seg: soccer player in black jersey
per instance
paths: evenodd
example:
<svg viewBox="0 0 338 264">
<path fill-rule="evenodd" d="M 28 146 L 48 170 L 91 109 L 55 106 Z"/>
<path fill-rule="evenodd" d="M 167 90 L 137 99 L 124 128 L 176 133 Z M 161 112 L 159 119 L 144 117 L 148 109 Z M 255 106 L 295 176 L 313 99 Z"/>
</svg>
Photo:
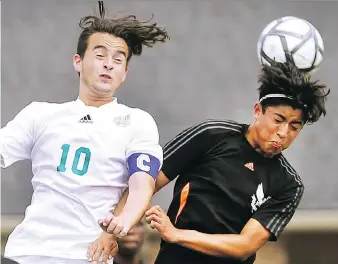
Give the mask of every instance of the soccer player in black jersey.
<svg viewBox="0 0 338 264">
<path fill-rule="evenodd" d="M 268 241 L 276 241 L 292 217 L 303 195 L 304 187 L 300 177 L 282 154 L 283 150 L 287 149 L 302 130 L 304 124 L 316 123 L 321 115 L 326 115 L 325 104 L 326 97 L 325 86 L 312 81 L 290 64 L 282 65 L 264 66 L 260 75 L 259 102 L 255 105 L 253 122 L 249 125 L 228 121 L 212 120 L 190 127 L 179 134 L 164 147 L 164 163 L 157 181 L 157 191 L 171 181 L 177 178 L 171 203 L 167 214 L 158 206 L 154 206 L 146 212 L 146 218 L 152 228 L 156 229 L 162 237 L 161 247 L 155 264 L 191 264 L 208 263 L 217 264 L 254 263 L 257 251 Z"/>
<path fill-rule="evenodd" d="M 302 198 L 304 187 L 300 177 L 281 152 L 288 148 L 299 134 L 305 124 L 311 124 L 318 121 L 321 116 L 326 114 L 325 103 L 327 97 L 326 86 L 313 81 L 294 66 L 288 63 L 269 66 L 263 66 L 259 79 L 259 101 L 254 105 L 253 122 L 249 125 L 230 121 L 214 120 L 206 121 L 186 129 L 165 145 L 163 165 L 156 182 L 156 193 L 172 180 L 176 179 L 172 201 L 167 214 L 158 206 L 151 207 L 146 213 L 146 219 L 150 226 L 158 231 L 162 237 L 161 246 L 155 264 L 199 264 L 204 263 L 221 264 L 254 263 L 257 251 L 268 241 L 276 241 L 292 217 Z M 126 191 L 114 213 L 120 211 L 128 196 Z M 110 217 L 102 219 L 106 230 L 109 225 Z"/>
</svg>

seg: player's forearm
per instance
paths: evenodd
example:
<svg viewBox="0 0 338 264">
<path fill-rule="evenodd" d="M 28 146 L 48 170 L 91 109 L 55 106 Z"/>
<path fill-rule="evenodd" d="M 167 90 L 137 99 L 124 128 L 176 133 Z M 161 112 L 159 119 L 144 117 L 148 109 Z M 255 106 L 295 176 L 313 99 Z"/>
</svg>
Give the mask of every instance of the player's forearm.
<svg viewBox="0 0 338 264">
<path fill-rule="evenodd" d="M 150 203 L 153 192 L 154 191 L 150 188 L 146 188 L 143 190 L 138 190 L 129 192 L 128 199 L 127 197 L 126 203 L 119 216 L 126 219 L 130 224 L 131 228 L 132 227 L 139 222 L 142 218 Z M 115 216 L 115 211 L 114 214 Z"/>
<path fill-rule="evenodd" d="M 120 217 L 125 218 L 129 222 L 132 227 L 139 222 L 143 216 L 149 205 L 154 191 L 155 185 L 155 181 L 148 175 L 141 172 L 137 172 L 132 175 L 129 184 L 129 188 L 128 192 L 125 197 L 126 201 L 124 207 L 122 205 L 114 211 L 114 215 L 117 210 L 121 210 Z"/>
<path fill-rule="evenodd" d="M 242 235 L 230 234 L 221 235 L 215 234 L 216 235 L 202 233 L 192 230 L 178 230 L 178 232 L 175 243 L 188 248 L 201 252 L 205 254 L 211 255 L 219 257 L 231 257 L 244 260 L 251 256 L 256 250 L 251 247 L 249 239 Z"/>
<path fill-rule="evenodd" d="M 160 171 L 157 178 L 153 192 L 153 195 L 164 187 L 170 182 L 168 178 L 166 177 L 162 171 Z M 127 188 L 123 194 L 120 200 L 115 208 L 113 213 L 115 216 L 119 216 L 123 210 L 128 198 L 129 194 L 129 188 Z M 150 203 L 150 199 L 149 201 L 149 204 L 147 205 L 147 209 Z M 134 209 L 129 209 L 132 210 Z"/>
</svg>

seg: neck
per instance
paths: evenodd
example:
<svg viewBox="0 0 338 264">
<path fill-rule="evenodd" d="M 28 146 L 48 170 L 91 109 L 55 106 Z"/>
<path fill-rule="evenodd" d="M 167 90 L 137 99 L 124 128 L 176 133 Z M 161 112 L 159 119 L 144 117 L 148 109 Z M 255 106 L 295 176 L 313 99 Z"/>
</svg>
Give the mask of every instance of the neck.
<svg viewBox="0 0 338 264">
<path fill-rule="evenodd" d="M 271 155 L 264 152 L 258 143 L 257 137 L 257 133 L 256 128 L 254 124 L 251 124 L 248 129 L 245 135 L 246 138 L 249 143 L 254 149 L 256 151 L 261 154 L 265 157 L 267 157 L 271 158 Z"/>
<path fill-rule="evenodd" d="M 79 97 L 79 99 L 83 101 L 85 105 L 90 106 L 99 107 L 108 103 L 112 102 L 114 100 L 113 97 L 104 98 L 100 98 L 94 97 L 84 96 L 80 94 Z"/>
<path fill-rule="evenodd" d="M 140 258 L 136 255 L 132 256 L 128 257 L 130 256 L 125 257 L 125 256 L 116 255 L 114 258 L 114 263 L 116 262 L 118 264 L 140 264 Z"/>
<path fill-rule="evenodd" d="M 110 95 L 106 96 L 99 96 L 91 93 L 85 90 L 80 88 L 79 99 L 83 101 L 85 105 L 90 106 L 99 107 L 106 104 L 111 102 L 114 100 L 113 96 Z"/>
<path fill-rule="evenodd" d="M 261 153 L 262 150 L 261 150 L 259 146 L 256 142 L 257 142 L 256 137 L 257 139 L 257 134 L 255 128 L 253 127 L 255 126 L 251 124 L 246 132 L 245 136 L 250 145 L 257 151 Z"/>
<path fill-rule="evenodd" d="M 87 84 L 80 77 L 79 92 L 79 99 L 83 101 L 85 105 L 90 106 L 99 107 L 106 104 L 111 102 L 114 100 L 113 95 L 113 93 L 105 94 L 104 95 L 93 92 L 93 89 L 89 89 Z"/>
</svg>

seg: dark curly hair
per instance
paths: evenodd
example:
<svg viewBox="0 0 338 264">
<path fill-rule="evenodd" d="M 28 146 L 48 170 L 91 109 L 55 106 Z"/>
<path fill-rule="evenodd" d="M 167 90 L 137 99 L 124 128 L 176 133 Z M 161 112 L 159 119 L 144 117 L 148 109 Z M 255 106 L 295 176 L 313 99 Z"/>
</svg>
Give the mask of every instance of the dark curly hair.
<svg viewBox="0 0 338 264">
<path fill-rule="evenodd" d="M 285 105 L 289 105 L 295 109 L 301 109 L 305 123 L 311 124 L 317 122 L 321 115 L 326 115 L 325 103 L 328 95 L 330 93 L 330 89 L 326 92 L 326 85 L 320 84 L 318 80 L 312 82 L 310 75 L 300 71 L 295 65 L 289 62 L 285 63 L 280 63 L 272 62 L 272 65 L 263 65 L 259 79 L 260 86 L 258 89 L 260 99 L 270 94 L 282 94 L 287 96 L 289 98 L 267 98 L 261 101 L 263 112 L 267 106 Z"/>
<path fill-rule="evenodd" d="M 93 33 L 99 32 L 108 33 L 121 38 L 124 39 L 128 46 L 128 54 L 127 63 L 131 59 L 132 55 L 141 55 L 143 46 L 152 47 L 157 42 L 166 42 L 169 38 L 167 31 L 165 29 L 158 27 L 156 23 L 150 23 L 153 17 L 150 20 L 142 22 L 136 19 L 136 16 L 130 15 L 114 18 L 105 18 L 106 9 L 104 8 L 103 1 L 98 1 L 99 7 L 99 17 L 90 15 L 82 18 L 79 23 L 82 31 L 78 39 L 77 52 L 82 59 L 88 46 L 88 39 Z"/>
</svg>

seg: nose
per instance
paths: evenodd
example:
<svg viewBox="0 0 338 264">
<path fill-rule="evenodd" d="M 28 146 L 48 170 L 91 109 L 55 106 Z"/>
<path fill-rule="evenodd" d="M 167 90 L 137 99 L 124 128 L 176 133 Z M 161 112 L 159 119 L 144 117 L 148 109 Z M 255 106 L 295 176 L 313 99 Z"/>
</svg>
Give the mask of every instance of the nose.
<svg viewBox="0 0 338 264">
<path fill-rule="evenodd" d="M 113 61 L 111 58 L 107 58 L 104 62 L 104 68 L 109 71 L 110 70 L 112 70 L 114 68 Z"/>
<path fill-rule="evenodd" d="M 283 124 L 281 125 L 280 125 L 277 132 L 278 136 L 282 139 L 282 138 L 286 138 L 287 136 L 288 130 L 288 126 L 287 124 Z"/>
</svg>

